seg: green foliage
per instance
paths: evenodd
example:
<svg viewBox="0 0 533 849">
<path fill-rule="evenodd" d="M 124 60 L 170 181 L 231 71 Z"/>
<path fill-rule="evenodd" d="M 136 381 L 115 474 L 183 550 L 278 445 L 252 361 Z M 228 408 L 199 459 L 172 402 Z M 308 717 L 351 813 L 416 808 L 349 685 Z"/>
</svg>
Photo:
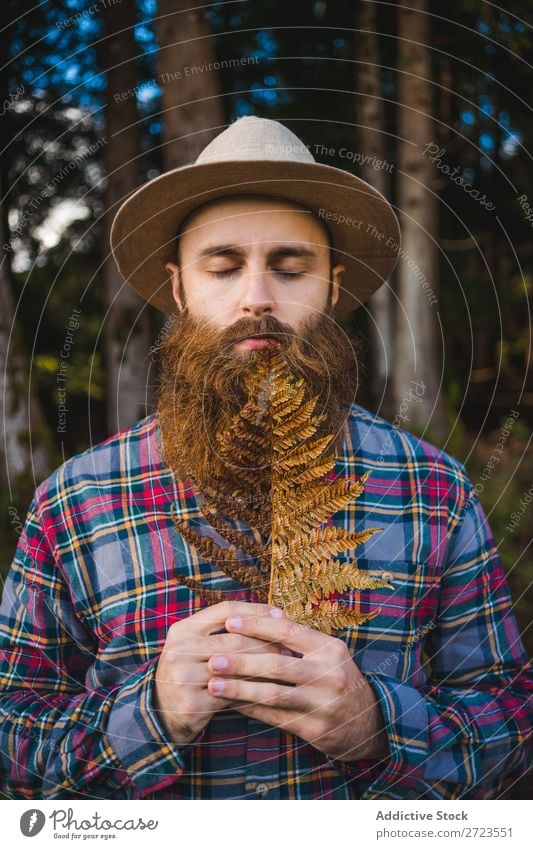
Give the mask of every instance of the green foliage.
<svg viewBox="0 0 533 849">
<path fill-rule="evenodd" d="M 529 656 L 533 658 L 533 633 L 530 627 L 531 617 L 531 598 L 530 589 L 533 583 L 533 559 L 531 549 L 531 529 L 533 522 L 533 497 L 531 470 L 533 466 L 533 434 L 531 428 L 523 418 L 516 419 L 512 427 L 508 426 L 509 419 L 506 415 L 501 420 L 498 428 L 483 436 L 476 436 L 461 425 L 456 431 L 453 454 L 464 463 L 486 514 L 507 575 L 521 632 Z"/>
</svg>

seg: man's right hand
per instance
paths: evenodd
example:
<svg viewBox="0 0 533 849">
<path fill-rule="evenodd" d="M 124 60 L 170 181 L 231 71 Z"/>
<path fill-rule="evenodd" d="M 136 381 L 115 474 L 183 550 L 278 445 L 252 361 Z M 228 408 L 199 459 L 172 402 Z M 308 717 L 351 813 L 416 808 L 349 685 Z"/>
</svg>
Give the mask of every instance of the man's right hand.
<svg viewBox="0 0 533 849">
<path fill-rule="evenodd" d="M 170 739 L 178 746 L 185 745 L 194 739 L 219 709 L 228 709 L 228 700 L 211 695 L 206 687 L 211 674 L 208 670 L 208 661 L 212 655 L 227 652 L 255 652 L 280 654 L 282 647 L 276 644 L 238 634 L 219 633 L 230 615 L 269 615 L 270 605 L 235 601 L 225 601 L 201 610 L 189 617 L 173 623 L 170 628 L 156 668 L 154 695 L 154 705 L 159 719 Z"/>
</svg>

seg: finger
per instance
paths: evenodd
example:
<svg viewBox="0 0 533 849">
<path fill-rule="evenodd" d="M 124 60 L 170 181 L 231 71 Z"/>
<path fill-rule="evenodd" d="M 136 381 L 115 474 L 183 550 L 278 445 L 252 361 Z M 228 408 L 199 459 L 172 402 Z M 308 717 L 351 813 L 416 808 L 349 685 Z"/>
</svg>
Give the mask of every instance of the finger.
<svg viewBox="0 0 533 849">
<path fill-rule="evenodd" d="M 225 622 L 228 632 L 238 633 L 268 641 L 274 641 L 282 644 L 292 650 L 297 651 L 304 655 L 308 655 L 322 650 L 327 646 L 328 642 L 337 640 L 316 630 L 297 623 L 284 616 L 283 611 L 278 608 L 272 608 L 267 615 L 258 615 L 252 612 L 248 615 L 233 613 Z"/>
<path fill-rule="evenodd" d="M 238 616 L 253 615 L 258 617 L 267 615 L 270 610 L 275 608 L 265 604 L 246 602 L 235 600 L 227 600 L 214 605 L 210 605 L 198 611 L 188 618 L 180 620 L 174 623 L 173 627 L 177 627 L 185 623 L 194 628 L 198 635 L 208 635 L 218 628 L 219 629 L 223 626 L 227 618 L 233 615 Z"/>
<path fill-rule="evenodd" d="M 207 661 L 214 654 L 225 654 L 230 653 L 238 655 L 246 653 L 259 654 L 280 654 L 281 648 L 278 644 L 261 640 L 253 637 L 249 637 L 245 635 L 224 633 L 225 634 L 212 635 L 199 639 L 197 644 L 194 648 L 194 653 L 197 660 Z"/>
<path fill-rule="evenodd" d="M 301 732 L 301 715 L 298 713 L 294 714 L 288 711 L 281 710 L 260 704 L 236 703 L 233 708 L 237 712 L 283 730 L 288 733 L 291 733 L 303 738 Z"/>
<path fill-rule="evenodd" d="M 216 697 L 222 696 L 231 700 L 264 705 L 278 709 L 293 711 L 304 711 L 308 705 L 308 701 L 304 688 L 297 686 L 290 686 L 268 682 L 254 681 L 242 679 L 212 677 L 208 683 L 208 689 L 211 694 Z"/>
<path fill-rule="evenodd" d="M 206 687 L 211 674 L 206 663 L 190 663 L 190 659 L 186 658 L 188 662 L 181 665 L 178 663 L 170 667 L 166 666 L 167 672 L 158 669 L 158 683 L 161 684 L 190 686 L 197 685 Z"/>
<path fill-rule="evenodd" d="M 317 679 L 316 665 L 304 659 L 284 656 L 280 653 L 272 652 L 271 653 L 253 654 L 244 653 L 236 654 L 216 654 L 210 657 L 208 664 L 209 669 L 214 676 L 224 676 L 250 678 L 262 678 L 285 683 L 297 684 L 312 683 Z"/>
<path fill-rule="evenodd" d="M 178 640 L 175 645 L 169 645 L 165 647 L 165 654 L 178 666 L 182 664 L 206 663 L 213 654 L 222 653 L 256 653 L 279 654 L 283 648 L 276 644 L 238 634 L 225 633 L 198 638 L 194 643 L 189 640 L 181 644 Z"/>
<path fill-rule="evenodd" d="M 189 724 L 194 726 L 198 717 L 213 713 L 222 710 L 231 710 L 234 704 L 229 700 L 225 698 L 213 696 L 209 691 L 206 684 L 195 687 L 194 700 L 194 708 L 187 709 L 182 705 L 176 706 L 175 711 L 166 709 L 165 713 L 172 717 L 174 713 L 178 723 L 182 723 Z"/>
</svg>

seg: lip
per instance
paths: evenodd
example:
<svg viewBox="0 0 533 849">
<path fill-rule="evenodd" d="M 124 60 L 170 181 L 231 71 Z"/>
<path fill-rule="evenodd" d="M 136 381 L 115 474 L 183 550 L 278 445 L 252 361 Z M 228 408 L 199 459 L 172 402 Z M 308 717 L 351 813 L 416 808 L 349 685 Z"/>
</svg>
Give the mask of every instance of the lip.
<svg viewBox="0 0 533 849">
<path fill-rule="evenodd" d="M 279 346 L 280 342 L 274 337 L 266 335 L 259 335 L 257 336 L 250 336 L 242 339 L 235 343 L 237 345 L 246 350 L 254 350 L 264 348 L 271 346 Z"/>
</svg>

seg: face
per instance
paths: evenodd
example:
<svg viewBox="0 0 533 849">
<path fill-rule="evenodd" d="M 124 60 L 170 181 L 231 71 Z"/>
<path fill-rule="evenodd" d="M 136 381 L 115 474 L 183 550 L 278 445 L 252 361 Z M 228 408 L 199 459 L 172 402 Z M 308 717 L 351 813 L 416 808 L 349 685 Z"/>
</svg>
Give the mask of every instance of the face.
<svg viewBox="0 0 533 849">
<path fill-rule="evenodd" d="M 336 446 L 341 444 L 346 412 L 355 399 L 360 382 L 359 341 L 333 319 L 333 308 L 338 299 L 343 265 L 331 267 L 328 231 L 311 211 L 295 203 L 262 196 L 234 197 L 214 201 L 195 210 L 185 221 L 179 234 L 177 262 L 165 265 L 171 276 L 174 296 L 178 309 L 160 347 L 161 362 L 157 409 L 164 461 L 177 478 L 199 482 L 213 479 L 227 472 L 217 453 L 218 438 L 231 424 L 247 398 L 246 376 L 254 366 L 270 358 L 270 345 L 278 347 L 292 375 L 305 381 L 307 398 L 316 397 L 320 422 L 318 435 L 333 434 Z"/>
<path fill-rule="evenodd" d="M 333 309 L 338 300 L 340 280 L 345 267 L 339 264 L 331 268 L 328 232 L 322 222 L 308 209 L 294 202 L 259 196 L 234 196 L 213 201 L 194 211 L 187 220 L 179 240 L 179 264 L 168 262 L 165 267 L 171 274 L 174 299 L 180 312 L 186 307 L 191 317 L 222 330 L 243 319 L 253 320 L 270 316 L 291 327 L 295 334 L 299 334 L 329 308 Z M 280 341 L 264 336 L 251 336 L 233 343 L 234 351 L 243 353 L 270 345 L 278 345 Z"/>
</svg>

